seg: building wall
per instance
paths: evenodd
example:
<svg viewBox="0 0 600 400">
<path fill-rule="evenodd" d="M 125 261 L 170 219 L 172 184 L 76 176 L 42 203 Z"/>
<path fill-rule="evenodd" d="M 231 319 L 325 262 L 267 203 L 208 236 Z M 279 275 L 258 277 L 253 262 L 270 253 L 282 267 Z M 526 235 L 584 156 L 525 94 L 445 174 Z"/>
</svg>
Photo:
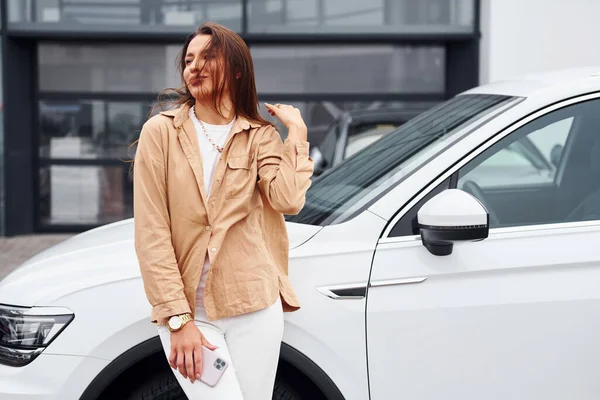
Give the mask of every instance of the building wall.
<svg viewBox="0 0 600 400">
<path fill-rule="evenodd" d="M 549 69 L 594 65 L 600 65 L 600 48 L 593 39 L 597 36 L 600 12 L 600 0 L 482 0 L 481 12 L 480 82 L 484 83 L 509 78 L 513 76 Z"/>
</svg>

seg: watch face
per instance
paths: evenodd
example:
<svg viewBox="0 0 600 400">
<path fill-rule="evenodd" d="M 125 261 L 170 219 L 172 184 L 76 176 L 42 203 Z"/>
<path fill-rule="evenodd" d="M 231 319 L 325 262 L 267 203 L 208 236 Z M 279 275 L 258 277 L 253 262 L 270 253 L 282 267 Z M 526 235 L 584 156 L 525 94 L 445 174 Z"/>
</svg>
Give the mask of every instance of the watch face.
<svg viewBox="0 0 600 400">
<path fill-rule="evenodd" d="M 174 316 L 169 319 L 169 325 L 171 328 L 172 329 L 176 329 L 180 328 L 182 324 L 182 320 L 180 316 Z"/>
</svg>

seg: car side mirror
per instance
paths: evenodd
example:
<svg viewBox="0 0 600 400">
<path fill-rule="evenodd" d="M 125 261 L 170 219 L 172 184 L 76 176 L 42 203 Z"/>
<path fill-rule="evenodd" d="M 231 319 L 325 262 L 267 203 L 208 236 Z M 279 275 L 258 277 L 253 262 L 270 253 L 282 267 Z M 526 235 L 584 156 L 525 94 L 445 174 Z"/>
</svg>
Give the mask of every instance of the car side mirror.
<svg viewBox="0 0 600 400">
<path fill-rule="evenodd" d="M 423 244 L 432 255 L 443 256 L 452 254 L 454 241 L 475 241 L 487 238 L 489 231 L 489 213 L 480 201 L 468 193 L 459 189 L 448 189 L 441 192 L 430 199 L 419 209 L 417 216 L 418 225 Z"/>
<path fill-rule="evenodd" d="M 552 149 L 550 155 L 550 160 L 552 164 L 556 167 L 558 167 L 559 166 L 562 155 L 563 150 L 563 146 L 559 144 L 556 144 Z"/>
<path fill-rule="evenodd" d="M 325 169 L 325 165 L 326 163 L 324 158 L 323 155 L 318 147 L 314 146 L 313 148 L 312 146 L 310 153 L 310 157 L 312 158 L 314 166 L 314 170 L 313 175 L 317 176 L 323 173 Z"/>
</svg>

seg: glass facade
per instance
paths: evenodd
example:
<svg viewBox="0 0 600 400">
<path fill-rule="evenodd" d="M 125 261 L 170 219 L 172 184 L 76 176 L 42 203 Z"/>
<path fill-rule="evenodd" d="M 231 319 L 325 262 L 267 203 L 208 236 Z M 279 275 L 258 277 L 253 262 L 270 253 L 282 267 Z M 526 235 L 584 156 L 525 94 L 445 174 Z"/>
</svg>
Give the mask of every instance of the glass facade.
<svg viewBox="0 0 600 400">
<path fill-rule="evenodd" d="M 12 0 L 8 0 L 9 8 L 8 23 L 25 28 L 34 24 L 49 29 L 72 29 L 95 30 L 102 26 L 109 30 L 143 31 L 147 30 L 186 31 L 204 21 L 213 21 L 224 25 L 238 32 L 242 32 L 244 25 L 250 33 L 380 33 L 471 33 L 474 28 L 474 0 L 229 0 Z M 243 21 L 245 3 L 247 8 L 247 20 Z"/>
<path fill-rule="evenodd" d="M 39 207 L 40 223 L 45 226 L 65 224 L 70 225 L 82 224 L 89 225 L 100 225 L 121 220 L 132 216 L 132 192 L 128 174 L 128 169 L 121 166 L 106 165 L 102 166 L 87 166 L 47 165 L 40 168 L 40 185 L 39 189 L 40 197 Z"/>
<path fill-rule="evenodd" d="M 180 85 L 180 79 L 177 72 L 175 60 L 181 49 L 181 45 L 137 45 L 123 44 L 91 45 L 51 43 L 44 43 L 39 46 L 39 87 L 41 91 L 48 91 L 98 93 L 118 92 L 133 93 L 156 93 L 167 87 L 176 87 Z"/>
<path fill-rule="evenodd" d="M 42 225 L 69 224 L 101 224 L 130 217 L 132 213 L 132 190 L 128 162 L 133 156 L 131 144 L 137 139 L 142 125 L 153 110 L 154 103 L 143 101 L 74 100 L 70 101 L 40 101 L 39 107 L 40 123 L 39 155 L 41 162 L 39 173 L 39 213 Z M 436 103 L 429 102 L 357 101 L 281 101 L 299 108 L 308 126 L 311 142 L 319 143 L 332 122 L 345 111 L 367 108 L 394 107 L 420 108 L 425 111 Z M 287 137 L 287 131 L 278 120 L 270 116 L 262 105 L 261 113 L 276 125 L 283 138 Z"/>
<path fill-rule="evenodd" d="M 152 106 L 149 102 L 139 101 L 73 100 L 69 101 L 39 101 L 40 126 L 39 155 L 41 162 L 39 174 L 39 213 L 42 225 L 65 224 L 100 224 L 124 219 L 132 215 L 132 188 L 129 174 L 130 162 L 133 157 L 132 143 L 138 138 L 141 127 L 152 111 Z"/>
<path fill-rule="evenodd" d="M 351 45 L 346 46 L 282 45 L 256 45 L 251 47 L 259 93 L 364 93 L 379 92 L 438 93 L 444 91 L 445 79 L 445 47 L 437 46 Z M 90 45 L 68 44 L 42 44 L 39 49 L 40 72 L 39 85 L 41 91 L 81 92 L 102 93 L 109 92 L 154 93 L 168 87 L 176 87 L 181 83 L 174 62 L 180 50 L 180 45 Z"/>
<path fill-rule="evenodd" d="M 149 115 L 152 106 L 148 102 L 89 100 L 73 100 L 71 101 L 40 101 L 39 107 L 40 123 L 40 137 L 39 156 L 43 159 L 78 159 L 82 160 L 125 159 L 130 156 L 128 152 L 128 146 L 137 139 L 142 125 Z"/>
<path fill-rule="evenodd" d="M 436 46 L 423 46 L 363 45 L 329 46 L 299 45 L 295 46 L 283 45 L 279 46 L 258 45 L 250 47 L 254 61 L 257 86 L 259 93 L 424 93 L 436 93 L 443 92 L 445 83 L 444 74 L 445 63 L 444 48 Z"/>
<path fill-rule="evenodd" d="M 78 230 L 132 217 L 132 184 L 129 171 L 134 153 L 133 144 L 156 103 L 157 94 L 165 88 L 177 88 L 181 84 L 176 63 L 185 36 L 204 21 L 215 21 L 241 34 L 249 46 L 253 60 L 262 115 L 276 124 L 284 139 L 287 135 L 286 129 L 266 112 L 263 103 L 287 103 L 299 108 L 308 127 L 310 144 L 317 146 L 346 111 L 361 109 L 393 108 L 424 111 L 446 98 L 452 90 L 455 74 L 470 75 L 462 69 L 453 74 L 448 71 L 456 64 L 456 49 L 447 45 L 451 39 L 476 42 L 476 0 L 1 0 L 6 2 L 5 30 L 10 42 L 12 34 L 31 45 L 22 55 L 23 59 L 37 59 L 36 76 L 26 87 L 37 89 L 28 103 L 38 106 L 18 116 L 37 122 L 31 140 L 14 143 L 24 155 L 35 145 L 34 168 L 31 187 L 35 187 L 35 225 L 38 230 Z M 0 208 L 3 203 L 2 173 L 0 175 Z M 2 165 L 2 138 L 0 134 L 0 169 Z M 21 68 L 10 63 L 7 68 Z M 0 107 L 0 130 L 3 115 Z M 78 33 L 90 40 L 77 38 Z"/>
<path fill-rule="evenodd" d="M 204 21 L 210 20 L 226 26 L 235 31 L 241 31 L 242 5 L 241 0 L 85 0 L 8 0 L 9 10 L 8 22 L 16 27 L 28 28 L 33 24 L 42 26 L 47 29 L 63 29 L 96 30 L 100 27 L 109 30 L 149 31 L 157 29 L 167 31 L 187 31 Z"/>
<path fill-rule="evenodd" d="M 474 0 L 273 0 L 249 0 L 249 31 L 260 33 L 422 33 L 453 33 L 472 32 L 474 23 Z"/>
</svg>

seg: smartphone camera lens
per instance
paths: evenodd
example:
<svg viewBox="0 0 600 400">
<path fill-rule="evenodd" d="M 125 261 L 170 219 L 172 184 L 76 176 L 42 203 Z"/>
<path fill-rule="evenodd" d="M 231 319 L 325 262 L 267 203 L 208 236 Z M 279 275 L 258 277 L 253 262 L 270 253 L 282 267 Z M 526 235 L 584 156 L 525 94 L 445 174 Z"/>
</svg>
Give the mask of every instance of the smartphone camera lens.
<svg viewBox="0 0 600 400">
<path fill-rule="evenodd" d="M 220 370 L 224 368 L 226 364 L 223 360 L 219 358 L 220 359 L 215 360 L 214 365 L 216 369 Z"/>
</svg>

